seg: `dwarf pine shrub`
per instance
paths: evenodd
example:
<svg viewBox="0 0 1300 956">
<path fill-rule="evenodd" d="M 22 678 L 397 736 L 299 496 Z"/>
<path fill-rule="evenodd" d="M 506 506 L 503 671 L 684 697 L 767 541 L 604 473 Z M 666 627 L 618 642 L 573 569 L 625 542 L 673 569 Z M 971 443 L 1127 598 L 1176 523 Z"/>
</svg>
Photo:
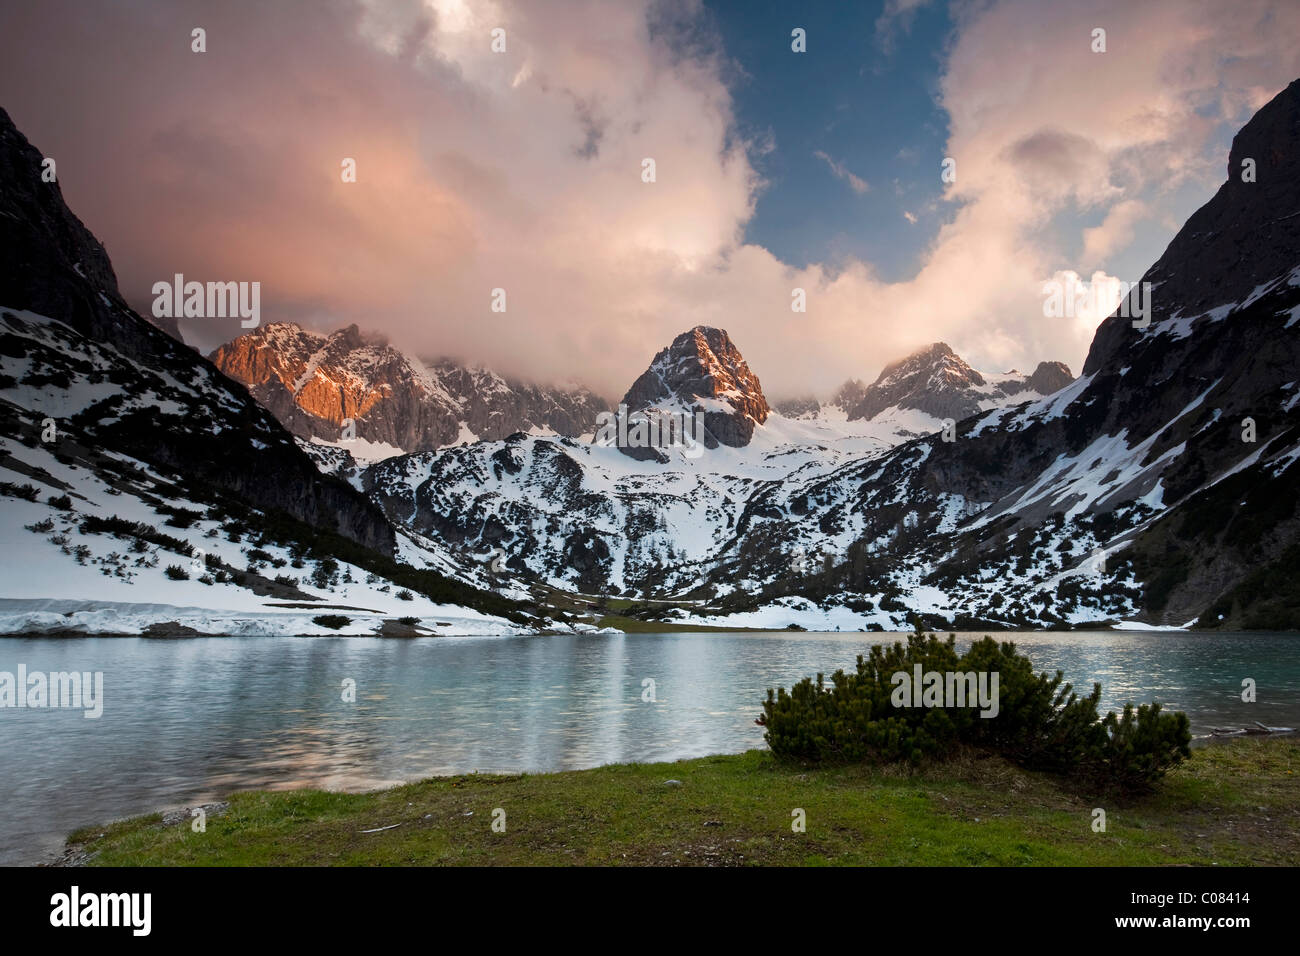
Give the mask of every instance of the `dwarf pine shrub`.
<svg viewBox="0 0 1300 956">
<path fill-rule="evenodd" d="M 1158 705 L 1126 706 L 1122 715 L 1099 718 L 1100 683 L 1087 696 L 1079 696 L 1058 670 L 1054 676 L 1034 672 L 1031 661 L 1011 644 L 984 637 L 963 654 L 957 653 L 954 635 L 943 641 L 917 631 L 904 643 L 874 646 L 868 655 L 858 655 L 855 672 L 836 671 L 828 687 L 823 674 L 800 681 L 790 689 L 770 689 L 757 723 L 765 728 L 765 739 L 775 755 L 813 761 L 902 761 L 943 760 L 965 746 L 999 754 L 1024 767 L 1066 774 L 1102 786 L 1134 791 L 1147 787 L 1189 754 L 1190 731 L 1185 713 L 1163 713 Z M 927 687 L 920 700 L 912 700 L 916 686 Z"/>
</svg>

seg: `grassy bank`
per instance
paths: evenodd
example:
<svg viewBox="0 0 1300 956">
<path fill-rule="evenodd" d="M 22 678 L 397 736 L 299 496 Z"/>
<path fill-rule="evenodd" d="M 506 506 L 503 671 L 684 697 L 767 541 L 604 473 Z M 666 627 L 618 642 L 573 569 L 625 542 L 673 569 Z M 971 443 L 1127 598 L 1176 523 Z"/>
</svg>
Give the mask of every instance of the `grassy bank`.
<svg viewBox="0 0 1300 956">
<path fill-rule="evenodd" d="M 997 758 L 973 757 L 916 773 L 889 768 L 849 767 L 806 769 L 781 765 L 764 751 L 662 764 L 616 765 L 589 770 L 535 775 L 437 778 L 377 793 L 350 795 L 316 791 L 252 792 L 232 795 L 228 809 L 207 818 L 207 833 L 193 833 L 188 820 L 164 825 L 159 814 L 82 830 L 69 838 L 73 851 L 95 865 L 750 865 L 949 865 L 1300 864 L 1300 739 L 1238 740 L 1197 750 L 1155 793 L 1119 802 L 1072 792 L 1056 778 L 1023 771 Z M 1107 811 L 1106 833 L 1092 831 L 1092 810 L 1099 806 Z M 806 833 L 791 832 L 792 810 L 806 811 Z M 491 830 L 495 808 L 506 810 L 506 833 Z"/>
<path fill-rule="evenodd" d="M 562 620 L 592 624 L 601 628 L 614 627 L 626 633 L 680 633 L 749 632 L 774 630 L 770 628 L 756 628 L 695 625 L 659 620 L 659 616 L 671 608 L 688 606 L 695 610 L 695 605 L 683 605 L 679 602 L 648 599 L 633 599 L 567 592 L 538 584 L 532 590 L 534 602 L 546 614 L 557 616 Z"/>
</svg>

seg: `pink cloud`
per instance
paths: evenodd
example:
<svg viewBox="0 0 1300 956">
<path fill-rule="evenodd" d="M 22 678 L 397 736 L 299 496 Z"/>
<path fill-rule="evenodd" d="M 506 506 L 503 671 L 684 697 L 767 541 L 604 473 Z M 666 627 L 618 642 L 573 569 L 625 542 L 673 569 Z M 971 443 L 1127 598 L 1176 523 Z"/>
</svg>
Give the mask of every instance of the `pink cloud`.
<svg viewBox="0 0 1300 956">
<path fill-rule="evenodd" d="M 946 196 L 955 210 L 909 281 L 885 283 L 866 262 L 796 269 L 741 239 L 760 187 L 746 143 L 737 136 L 721 61 L 709 52 L 683 56 L 647 27 L 648 2 L 333 2 L 110 4 L 52 0 L 0 13 L 5 37 L 23 36 L 0 60 L 0 76 L 14 120 L 41 149 L 57 157 L 64 192 L 76 212 L 106 241 L 127 298 L 147 309 L 151 284 L 170 275 L 262 281 L 264 320 L 291 319 L 327 327 L 356 321 L 424 354 L 453 354 L 540 379 L 585 381 L 616 398 L 673 335 L 700 322 L 727 327 L 772 395 L 830 391 L 848 376 L 869 376 L 905 350 L 942 338 L 978 366 L 993 370 L 1055 358 L 1079 367 L 1093 329 L 1042 318 L 1041 282 L 1064 269 L 1084 272 L 1129 240 L 1139 209 L 1155 223 L 1170 220 L 1165 198 L 1180 183 L 1215 188 L 1226 158 L 1209 146 L 1218 122 L 1237 122 L 1300 73 L 1300 7 L 1287 3 L 1121 2 L 1052 6 L 1021 0 L 962 6 L 940 87 L 958 173 Z M 1101 214 L 1101 225 L 1069 236 L 1052 224 L 1063 211 Z M 1108 53 L 1091 54 L 1087 38 L 1095 25 L 1108 29 Z M 239 329 L 187 329 L 209 346 Z M 190 29 L 208 30 L 208 53 L 190 52 Z M 508 313 L 490 312 L 491 290 L 507 289 Z M 808 313 L 789 310 L 794 287 L 808 290 Z M 506 30 L 507 52 L 491 53 L 491 29 Z M 345 156 L 357 161 L 356 184 L 339 179 Z M 941 156 L 918 156 L 918 167 L 939 176 Z M 689 22 L 696 5 L 685 3 L 668 11 Z M 641 181 L 646 158 L 655 160 L 656 182 Z"/>
</svg>

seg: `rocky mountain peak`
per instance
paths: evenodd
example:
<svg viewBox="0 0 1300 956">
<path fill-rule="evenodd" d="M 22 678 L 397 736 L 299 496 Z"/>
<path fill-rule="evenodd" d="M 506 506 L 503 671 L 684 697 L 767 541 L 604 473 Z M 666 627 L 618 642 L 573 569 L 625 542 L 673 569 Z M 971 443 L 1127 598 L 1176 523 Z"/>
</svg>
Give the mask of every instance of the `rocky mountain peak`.
<svg viewBox="0 0 1300 956">
<path fill-rule="evenodd" d="M 677 407 L 681 410 L 703 411 L 706 448 L 720 444 L 741 448 L 749 443 L 755 426 L 765 422 L 770 411 L 760 383 L 725 330 L 704 326 L 698 326 L 677 336 L 670 345 L 655 356 L 647 370 L 638 377 L 624 397 L 622 404 L 633 414 L 651 408 Z"/>
<path fill-rule="evenodd" d="M 871 419 L 889 407 L 917 409 L 938 418 L 962 418 L 979 410 L 978 400 L 972 399 L 968 392 L 986 385 L 985 379 L 954 352 L 946 343 L 936 342 L 887 365 L 848 412 L 849 419 Z"/>
<path fill-rule="evenodd" d="M 967 365 L 947 343 L 940 341 L 920 348 L 903 358 L 891 364 L 891 366 L 899 366 L 910 363 L 918 363 L 938 364 L 948 360 L 963 366 Z"/>
<path fill-rule="evenodd" d="M 891 364 L 884 369 L 876 382 L 881 383 L 891 380 L 899 381 L 917 375 L 928 375 L 935 383 L 949 386 L 982 385 L 986 380 L 944 342 L 937 342 L 915 352 L 903 359 Z"/>
<path fill-rule="evenodd" d="M 815 398 L 799 397 L 780 402 L 777 407 L 782 416 L 799 419 L 833 419 L 842 415 L 849 420 L 871 420 L 883 415 L 888 419 L 898 410 L 917 410 L 939 419 L 951 418 L 955 421 L 980 411 L 1054 393 L 1073 381 L 1074 377 L 1066 365 L 1053 361 L 1040 361 L 1032 374 L 1026 375 L 1014 369 L 1002 374 L 980 374 L 943 342 L 935 342 L 887 365 L 870 386 L 857 379 L 845 381 L 827 403 L 819 403 Z"/>
<path fill-rule="evenodd" d="M 359 439 L 364 443 L 351 446 L 359 457 L 372 458 L 400 452 L 426 451 L 473 439 L 498 440 L 516 432 L 540 429 L 572 436 L 591 430 L 605 402 L 588 390 L 555 388 L 507 380 L 488 370 L 467 367 L 448 359 L 426 363 L 389 344 L 385 338 L 353 324 L 325 335 L 280 321 L 241 336 L 215 350 L 210 359 L 223 373 L 242 383 L 287 428 L 300 438 L 330 442 Z M 344 430 L 349 421 L 356 434 Z"/>
<path fill-rule="evenodd" d="M 832 404 L 846 411 L 853 407 L 862 400 L 869 386 L 860 379 L 850 379 L 840 386 L 832 398 Z"/>
<path fill-rule="evenodd" d="M 1264 285 L 1286 277 L 1296 266 L 1294 251 L 1300 241 L 1300 96 L 1300 78 L 1268 102 L 1236 133 L 1229 154 L 1227 179 L 1212 198 L 1189 218 L 1141 281 L 1151 283 L 1150 320 L 1153 326 L 1173 317 L 1190 318 L 1228 304 L 1242 304 Z M 1113 359 L 1126 366 L 1127 359 L 1115 356 L 1133 340 L 1133 318 L 1115 314 L 1099 326 L 1083 370 L 1089 375 L 1108 365 Z"/>
<path fill-rule="evenodd" d="M 45 181 L 42 155 L 15 126 L 7 113 L 0 107 L 0 211 L 5 227 L 0 233 L 0 259 L 7 267 L 0 272 L 0 303 L 13 308 L 26 308 L 44 315 L 58 316 L 85 334 L 103 340 L 129 339 L 132 345 L 145 345 L 149 337 L 140 335 L 135 324 L 122 318 L 127 307 L 119 292 L 115 272 L 104 247 L 65 203 L 58 180 Z M 177 337 L 176 323 L 172 319 L 164 330 Z M 161 343 L 151 342 L 152 348 L 165 347 Z"/>
<path fill-rule="evenodd" d="M 1002 375 L 984 375 L 974 369 L 944 342 L 936 342 L 886 366 L 872 385 L 860 390 L 858 399 L 846 408 L 849 419 L 871 419 L 892 408 L 917 410 L 937 418 L 959 420 L 982 410 L 1014 400 L 1023 393 L 1052 394 L 1074 379 L 1068 367 L 1059 362 L 1040 362 L 1034 372 L 1027 376 L 1013 370 Z M 841 390 L 839 395 L 850 396 L 859 391 L 860 383 L 849 382 Z"/>
<path fill-rule="evenodd" d="M 330 336 L 332 340 L 343 348 L 348 349 L 361 348 L 368 344 L 364 339 L 358 325 L 354 323 L 342 329 Z"/>
<path fill-rule="evenodd" d="M 1063 363 L 1055 361 L 1042 361 L 1037 366 L 1035 370 L 1026 381 L 1027 388 L 1042 395 L 1049 395 L 1063 388 L 1075 379 L 1069 368 Z"/>
</svg>

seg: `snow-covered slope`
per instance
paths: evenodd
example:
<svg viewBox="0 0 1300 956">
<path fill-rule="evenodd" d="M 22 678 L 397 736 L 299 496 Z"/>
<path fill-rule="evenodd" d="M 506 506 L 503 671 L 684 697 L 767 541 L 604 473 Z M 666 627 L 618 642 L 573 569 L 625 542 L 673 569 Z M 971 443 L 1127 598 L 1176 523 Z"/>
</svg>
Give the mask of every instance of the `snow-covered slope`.
<svg viewBox="0 0 1300 956">
<path fill-rule="evenodd" d="M 1023 374 L 1015 370 L 999 374 L 979 373 L 943 342 L 933 344 L 886 366 L 870 386 L 856 379 L 845 383 L 826 404 L 811 398 L 779 403 L 777 409 L 794 418 L 826 422 L 864 420 L 893 425 L 900 438 L 908 438 L 941 430 L 945 421 L 957 421 L 978 412 L 1038 398 L 1058 391 L 1074 380 L 1068 368 L 1060 362 L 1041 362 L 1032 374 Z"/>
<path fill-rule="evenodd" d="M 1300 589 L 1292 572 L 1300 557 L 1300 243 L 1300 84 L 1299 80 L 1260 110 L 1234 140 L 1225 185 L 1183 228 L 1144 279 L 1152 284 L 1150 324 L 1117 314 L 1102 323 L 1080 379 L 1048 364 L 1021 381 L 975 375 L 943 345 L 893 365 L 835 417 L 792 407 L 810 421 L 747 414 L 748 440 L 701 456 L 635 464 L 573 441 L 522 439 L 384 462 L 361 477 L 391 518 L 426 532 L 460 554 L 495 555 L 513 574 L 594 592 L 615 591 L 677 602 L 677 610 L 656 610 L 703 623 L 904 626 L 914 614 L 947 626 L 1067 626 L 1104 620 L 1180 626 L 1291 627 L 1300 625 Z M 1260 161 L 1259 181 L 1247 184 L 1234 175 L 1247 155 Z M 896 445 L 904 413 L 928 416 L 914 422 L 919 436 Z M 938 432 L 940 416 L 956 420 L 955 434 Z M 851 424 L 878 430 L 842 435 Z"/>
<path fill-rule="evenodd" d="M 866 420 L 831 405 L 794 419 L 769 410 L 757 379 L 725 332 L 701 327 L 682 334 L 655 357 L 624 398 L 624 408 L 660 414 L 707 412 L 706 439 L 697 446 L 661 445 L 645 456 L 601 441 L 598 433 L 577 440 L 516 436 L 508 440 L 395 459 L 364 469 L 325 450 L 317 454 L 323 467 L 370 491 L 397 525 L 421 532 L 452 566 L 479 584 L 494 580 L 475 576 L 496 561 L 500 580 L 539 580 L 554 587 L 645 596 L 690 593 L 711 581 L 700 593 L 714 598 L 773 580 L 784 566 L 847 547 L 848 540 L 809 527 L 783 531 L 780 542 L 767 542 L 766 574 L 734 583 L 725 579 L 748 570 L 725 557 L 752 525 L 803 500 L 804 491 L 849 464 L 875 459 L 907 439 L 940 432 L 946 422 L 917 406 L 939 409 L 955 395 L 979 394 L 988 408 L 1035 396 L 1015 374 L 986 381 L 940 345 L 889 367 L 897 374 L 879 381 L 908 383 L 896 402 Z M 974 377 L 956 384 L 942 369 L 955 360 Z M 926 400 L 925 380 L 940 392 Z"/>
<path fill-rule="evenodd" d="M 317 633 L 389 630 L 474 633 L 513 631 L 530 618 L 518 605 L 441 576 L 404 532 L 395 532 L 375 506 L 346 482 L 322 474 L 270 414 L 192 350 L 137 315 L 123 302 L 104 249 L 64 205 L 57 183 L 41 182 L 41 156 L 0 113 L 0 337 L 0 632 L 34 631 L 138 633 L 156 624 L 163 632 Z"/>
<path fill-rule="evenodd" d="M 408 617 L 407 629 L 443 633 L 513 632 L 518 626 L 501 618 L 431 600 L 361 566 L 310 550 L 276 517 L 159 464 L 119 450 L 128 443 L 114 440 L 141 415 L 180 444 L 226 433 L 238 404 L 214 369 L 194 367 L 192 377 L 141 370 L 112 347 L 83 339 L 64 324 L 31 312 L 0 309 L 0 402 L 12 430 L 0 437 L 0 539 L 3 543 L 0 633 L 28 632 L 149 633 L 370 633 Z M 245 437 L 244 461 L 278 446 L 288 455 L 293 442 L 267 418 Z M 339 629 L 315 623 L 315 617 L 334 612 L 350 619 Z"/>
<path fill-rule="evenodd" d="M 577 440 L 528 436 L 388 460 L 365 469 L 362 481 L 397 524 L 423 532 L 455 562 L 463 555 L 485 564 L 503 554 L 502 569 L 559 587 L 593 591 L 687 589 L 746 520 L 753 499 L 778 487 L 794 492 L 849 462 L 883 454 L 897 440 L 892 428 L 869 422 L 835 424 L 793 421 L 772 414 L 742 449 L 721 445 L 696 458 L 681 449 L 667 449 L 668 462 L 632 459 L 615 448 Z"/>
</svg>

